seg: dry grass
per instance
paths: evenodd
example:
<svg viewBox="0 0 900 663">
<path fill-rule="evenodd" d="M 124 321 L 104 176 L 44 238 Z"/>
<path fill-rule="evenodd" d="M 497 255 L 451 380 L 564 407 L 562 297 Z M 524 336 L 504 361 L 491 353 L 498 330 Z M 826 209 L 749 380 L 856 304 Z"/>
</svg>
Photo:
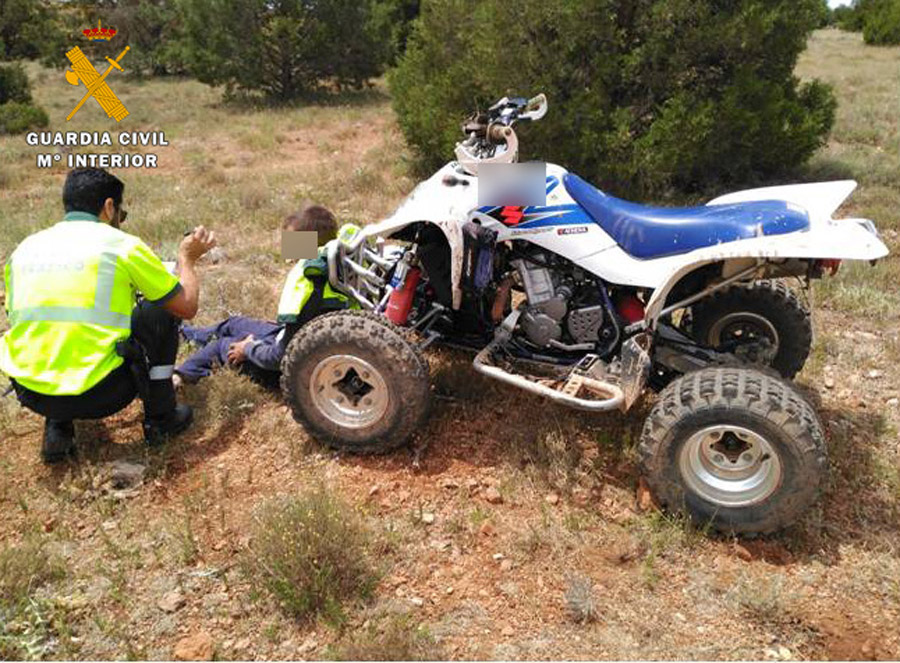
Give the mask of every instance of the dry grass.
<svg viewBox="0 0 900 663">
<path fill-rule="evenodd" d="M 432 661 L 445 659 L 446 655 L 427 629 L 417 624 L 410 614 L 387 614 L 367 620 L 367 624 L 357 630 L 353 630 L 325 652 L 325 660 L 348 661 Z"/>
<path fill-rule="evenodd" d="M 341 623 L 346 617 L 346 604 L 370 596 L 376 580 L 375 572 L 369 558 L 370 535 L 352 509 L 321 486 L 295 497 L 277 499 L 263 506 L 255 518 L 252 544 L 245 560 L 247 570 L 274 598 L 285 612 L 295 618 L 304 619 L 320 615 L 332 623 Z"/>
<path fill-rule="evenodd" d="M 66 568 L 60 559 L 47 551 L 44 541 L 33 537 L 17 545 L 9 545 L 0 550 L 0 659 L 11 660 L 39 657 L 46 653 L 46 640 L 57 635 L 56 631 L 64 626 L 63 616 L 53 603 L 37 593 L 41 588 L 66 576 Z"/>
</svg>

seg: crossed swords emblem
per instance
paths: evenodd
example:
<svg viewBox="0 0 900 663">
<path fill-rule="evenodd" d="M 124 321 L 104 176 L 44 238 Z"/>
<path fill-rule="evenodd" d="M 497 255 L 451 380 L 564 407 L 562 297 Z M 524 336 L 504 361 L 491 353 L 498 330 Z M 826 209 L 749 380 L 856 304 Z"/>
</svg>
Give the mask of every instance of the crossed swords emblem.
<svg viewBox="0 0 900 663">
<path fill-rule="evenodd" d="M 76 114 L 89 98 L 94 97 L 109 117 L 113 117 L 118 122 L 129 114 L 126 108 L 109 87 L 105 80 L 114 68 L 123 71 L 119 63 L 130 49 L 127 45 L 116 59 L 106 58 L 110 65 L 101 75 L 93 66 L 83 53 L 80 48 L 76 46 L 65 54 L 71 63 L 72 71 L 67 70 L 64 77 L 68 83 L 76 86 L 82 81 L 85 85 L 87 92 L 67 117 L 67 122 Z"/>
</svg>

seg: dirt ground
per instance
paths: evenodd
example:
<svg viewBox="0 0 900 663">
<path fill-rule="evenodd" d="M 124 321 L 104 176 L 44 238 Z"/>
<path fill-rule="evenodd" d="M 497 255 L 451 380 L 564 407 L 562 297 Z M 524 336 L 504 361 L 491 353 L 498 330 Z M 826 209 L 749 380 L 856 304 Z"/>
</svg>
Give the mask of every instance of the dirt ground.
<svg viewBox="0 0 900 663">
<path fill-rule="evenodd" d="M 35 591 L 31 615 L 10 630 L 32 658 L 171 659 L 180 640 L 206 633 L 218 659 L 311 659 L 326 655 L 328 646 L 384 614 L 403 614 L 428 630 L 444 655 L 454 659 L 900 659 L 900 369 L 900 319 L 896 307 L 896 257 L 865 276 L 855 266 L 813 295 L 816 348 L 797 382 L 817 405 L 827 432 L 831 466 L 829 486 L 819 506 L 798 525 L 776 535 L 743 541 L 704 532 L 640 503 L 634 447 L 652 397 L 627 415 L 590 415 L 565 410 L 474 375 L 461 352 L 430 351 L 435 397 L 433 414 L 411 449 L 371 458 L 338 455 L 312 442 L 293 420 L 278 396 L 225 372 L 183 393 L 199 414 L 193 430 L 158 452 L 142 447 L 138 405 L 106 421 L 78 423 L 79 461 L 51 470 L 38 461 L 41 421 L 6 401 L 0 410 L 0 542 L 6 547 L 34 541 L 65 563 L 63 576 Z M 203 266 L 203 323 L 232 312 L 269 316 L 286 267 L 274 254 L 273 222 L 305 197 L 326 202 L 344 218 L 375 219 L 396 205 L 415 180 L 394 162 L 398 134 L 387 98 L 376 94 L 362 104 L 286 112 L 258 112 L 235 118 L 198 84 L 173 82 L 173 90 L 197 100 L 200 110 L 178 122 L 159 172 L 131 178 L 135 197 L 149 202 L 135 228 L 164 250 L 187 216 L 172 208 L 183 203 L 196 219 L 224 230 L 221 255 Z M 318 622 L 292 622 L 249 581 L 241 566 L 255 510 L 268 499 L 322 484 L 347 499 L 379 540 L 381 577 L 373 601 L 355 606 L 343 631 Z M 801 67 L 834 83 L 843 107 L 833 141 L 814 162 L 812 176 L 842 168 L 861 181 L 861 193 L 845 212 L 874 218 L 896 252 L 898 183 L 875 175 L 897 159 L 897 105 L 874 138 L 856 137 L 862 95 L 897 95 L 898 82 L 860 83 L 853 58 L 897 71 L 900 49 L 866 49 L 854 35 L 818 33 Z M 31 185 L 21 141 L 3 140 L 21 169 L 5 172 L 0 197 L 16 234 L 26 233 L 32 218 L 53 211 L 62 172 Z M 570 595 L 578 585 L 588 585 L 595 619 L 583 624 L 572 620 Z M 116 460 L 143 465 L 143 482 L 123 489 L 109 478 Z M 844 69 L 816 65 L 837 48 L 845 55 Z M 132 106 L 152 96 L 146 85 L 134 85 Z M 177 186 L 185 200 L 168 200 Z"/>
</svg>

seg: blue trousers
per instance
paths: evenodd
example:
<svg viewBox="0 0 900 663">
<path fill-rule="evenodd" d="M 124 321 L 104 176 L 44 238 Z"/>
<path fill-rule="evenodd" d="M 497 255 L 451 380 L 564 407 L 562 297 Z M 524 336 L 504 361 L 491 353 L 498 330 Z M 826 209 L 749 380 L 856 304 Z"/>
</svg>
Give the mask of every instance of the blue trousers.
<svg viewBox="0 0 900 663">
<path fill-rule="evenodd" d="M 256 340 L 273 342 L 282 327 L 273 323 L 243 316 L 231 316 L 220 323 L 209 327 L 197 328 L 186 325 L 182 326 L 182 334 L 187 341 L 203 345 L 201 349 L 193 353 L 180 365 L 174 370 L 190 381 L 194 381 L 210 375 L 213 369 L 226 364 L 228 350 L 231 344 L 242 340 L 252 334 Z"/>
</svg>

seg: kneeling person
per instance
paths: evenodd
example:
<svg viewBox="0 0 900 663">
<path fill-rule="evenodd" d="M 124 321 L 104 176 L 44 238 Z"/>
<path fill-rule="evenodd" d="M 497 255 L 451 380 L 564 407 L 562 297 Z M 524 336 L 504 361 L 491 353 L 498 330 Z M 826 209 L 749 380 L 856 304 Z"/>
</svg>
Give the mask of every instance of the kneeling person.
<svg viewBox="0 0 900 663">
<path fill-rule="evenodd" d="M 78 169 L 70 172 L 63 187 L 64 220 L 27 238 L 16 248 L 5 265 L 6 307 L 11 329 L 0 339 L 0 369 L 9 376 L 21 405 L 45 417 L 42 457 L 47 464 L 61 461 L 74 451 L 74 419 L 102 419 L 124 408 L 139 394 L 144 402 L 144 438 L 152 445 L 187 428 L 193 419 L 189 406 L 177 404 L 171 376 L 178 344 L 178 319 L 191 319 L 198 309 L 199 283 L 193 266 L 215 243 L 214 235 L 200 226 L 182 241 L 179 251 L 179 278 L 169 273 L 151 249 L 138 238 L 119 230 L 127 215 L 122 206 L 124 183 L 102 169 Z M 136 291 L 143 294 L 138 303 Z"/>
</svg>

